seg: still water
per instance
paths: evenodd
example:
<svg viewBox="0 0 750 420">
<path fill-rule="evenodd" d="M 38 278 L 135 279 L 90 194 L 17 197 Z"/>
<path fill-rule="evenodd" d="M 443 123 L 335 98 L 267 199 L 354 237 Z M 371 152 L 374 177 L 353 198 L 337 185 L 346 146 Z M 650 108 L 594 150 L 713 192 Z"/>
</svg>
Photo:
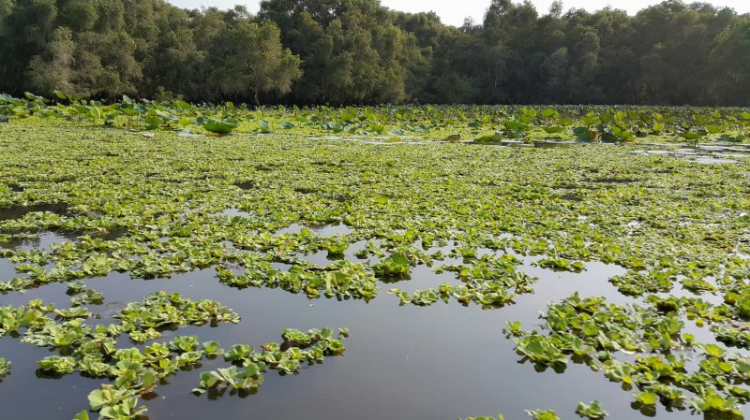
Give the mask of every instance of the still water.
<svg viewBox="0 0 750 420">
<path fill-rule="evenodd" d="M 622 268 L 591 262 L 584 273 L 558 273 L 536 267 L 527 259 L 522 270 L 539 278 L 533 294 L 517 296 L 515 305 L 488 311 L 476 306 L 463 307 L 454 301 L 426 307 L 399 306 L 397 297 L 387 294 L 391 286 L 411 291 L 453 281 L 451 273 L 436 275 L 430 267 L 417 266 L 409 281 L 381 285 L 379 296 L 370 302 L 328 299 L 312 300 L 277 289 L 232 289 L 217 281 L 213 268 L 157 280 L 139 280 L 120 273 L 84 281 L 88 288 L 105 293 L 105 304 L 89 308 L 107 323 L 127 302 L 140 301 L 153 291 L 177 292 L 190 299 L 214 299 L 240 313 L 241 324 L 184 328 L 166 333 L 159 341 L 167 341 L 176 335 L 199 335 L 200 341 L 217 340 L 225 349 L 238 342 L 256 345 L 279 341 L 284 328 L 349 328 L 352 336 L 345 340 L 346 352 L 341 356 L 327 358 L 324 364 L 303 368 L 298 375 L 282 376 L 270 371 L 257 394 L 244 397 L 226 395 L 215 399 L 190 393 L 198 384 L 199 372 L 226 366 L 221 358 L 168 378 L 168 383 L 157 387 L 155 397 L 145 402 L 150 419 L 348 419 L 411 419 L 418 420 L 455 419 L 471 416 L 504 414 L 507 419 L 526 419 L 525 409 L 554 409 L 562 419 L 578 418 L 574 413 L 577 402 L 600 401 L 611 419 L 644 418 L 631 405 L 633 396 L 588 367 L 571 363 L 562 375 L 550 369 L 538 373 L 532 364 L 521 364 L 513 349 L 515 343 L 501 333 L 506 321 L 521 321 L 527 331 L 541 324 L 538 315 L 550 301 L 559 300 L 578 290 L 582 296 L 605 296 L 614 303 L 624 304 L 636 301 L 620 294 L 607 278 L 625 272 Z M 0 419 L 26 420 L 53 419 L 68 420 L 87 406 L 87 394 L 102 383 L 102 379 L 90 379 L 74 374 L 56 380 L 39 377 L 35 362 L 51 354 L 50 350 L 21 343 L 20 339 L 7 337 L 0 339 L 0 355 L 13 363 L 12 374 L 0 382 Z M 0 294 L 0 305 L 19 305 L 38 298 L 62 308 L 70 305 L 65 284 L 52 284 L 23 293 Z M 699 418 L 686 411 L 669 413 L 659 406 L 655 417 L 667 419 Z M 11 262 L 0 258 L 0 279 L 7 280 L 17 275 Z M 314 263 L 325 264 L 325 255 L 306 256 Z M 319 230 L 319 234 L 342 234 L 343 227 L 335 227 L 333 232 Z M 47 246 L 49 236 L 37 243 L 23 245 Z M 127 339 L 120 339 L 120 346 L 127 346 Z M 357 249 L 352 245 L 347 257 Z"/>
</svg>

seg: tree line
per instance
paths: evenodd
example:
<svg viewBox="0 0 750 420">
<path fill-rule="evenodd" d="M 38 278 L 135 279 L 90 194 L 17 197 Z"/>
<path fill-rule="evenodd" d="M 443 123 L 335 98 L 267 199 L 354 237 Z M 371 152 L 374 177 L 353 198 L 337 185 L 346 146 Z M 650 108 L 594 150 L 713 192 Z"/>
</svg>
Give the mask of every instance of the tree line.
<svg viewBox="0 0 750 420">
<path fill-rule="evenodd" d="M 111 99 L 124 95 L 147 98 L 179 97 L 192 101 L 224 101 L 307 104 L 442 103 L 514 104 L 551 103 L 750 105 L 750 14 L 739 15 L 732 9 L 671 0 L 645 9 L 634 15 L 608 8 L 593 13 L 578 9 L 565 10 L 558 1 L 543 15 L 528 1 L 492 0 L 481 23 L 468 20 L 460 27 L 444 25 L 435 13 L 405 13 L 387 9 L 377 0 L 264 0 L 257 15 L 251 15 L 246 8 L 183 10 L 162 0 L 0 0 L 0 91 L 19 95 L 25 91 L 48 95 L 55 91 L 82 97 Z"/>
</svg>

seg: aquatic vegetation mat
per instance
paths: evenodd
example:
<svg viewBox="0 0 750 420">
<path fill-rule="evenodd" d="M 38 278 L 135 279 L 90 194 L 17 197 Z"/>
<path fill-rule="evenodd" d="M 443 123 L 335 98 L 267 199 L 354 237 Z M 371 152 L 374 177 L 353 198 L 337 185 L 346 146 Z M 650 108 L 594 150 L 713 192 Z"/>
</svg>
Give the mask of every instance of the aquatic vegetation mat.
<svg viewBox="0 0 750 420">
<path fill-rule="evenodd" d="M 639 142 L 614 145 L 591 142 L 554 147 L 507 147 L 449 142 L 371 144 L 363 141 L 327 141 L 302 134 L 254 136 L 188 137 L 167 131 L 142 132 L 86 126 L 81 122 L 17 117 L 0 127 L 0 377 L 0 404 L 11 403 L 3 391 L 27 380 L 54 391 L 68 382 L 86 389 L 87 400 L 71 398 L 62 405 L 65 418 L 165 418 L 174 410 L 208 410 L 204 405 L 233 407 L 225 417 L 303 389 L 346 393 L 335 378 L 363 377 L 350 385 L 380 395 L 389 387 L 389 369 L 401 372 L 410 389 L 391 413 L 384 403 L 362 409 L 377 417 L 454 418 L 480 414 L 543 419 L 664 417 L 744 418 L 750 393 L 750 288 L 750 156 L 734 150 L 733 162 L 700 162 L 683 152 Z M 458 385 L 495 398 L 476 398 L 456 387 L 448 398 L 422 395 L 417 387 L 449 386 L 439 372 L 462 378 Z M 424 408 L 421 398 L 440 398 L 439 413 L 410 408 L 409 401 Z M 325 397 L 306 399 L 313 417 L 332 408 L 317 406 Z M 179 404 L 154 397 L 173 388 Z M 533 117 L 528 110 L 518 115 L 533 118 L 563 118 L 564 112 Z M 541 383 L 555 391 L 526 396 Z M 567 377 L 578 382 L 575 389 L 560 389 Z M 470 371 L 478 383 L 473 386 L 459 371 Z M 742 113 L 736 112 L 734 129 L 742 130 Z M 206 127 L 232 131 L 215 120 Z M 337 404 L 345 408 L 353 392 Z M 382 362 L 367 368 L 368 357 Z M 504 374 L 518 382 L 498 381 Z M 481 366 L 467 367 L 481 356 Z"/>
<path fill-rule="evenodd" d="M 750 111 L 744 108 L 722 108 L 631 106 L 474 106 L 389 106 L 333 108 L 328 106 L 298 107 L 249 107 L 245 104 L 190 104 L 180 100 L 162 101 L 136 101 L 124 95 L 121 101 L 107 104 L 94 100 L 83 100 L 57 91 L 55 99 L 47 99 L 27 92 L 22 99 L 0 93 L 0 122 L 18 122 L 43 119 L 54 124 L 64 121 L 71 124 L 150 131 L 171 131 L 188 138 L 242 134 L 314 137 L 337 142 L 353 141 L 384 145 L 407 141 L 436 140 L 453 143 L 467 141 L 476 144 L 508 144 L 526 143 L 541 147 L 571 146 L 571 142 L 601 142 L 618 143 L 651 140 L 691 143 L 710 142 L 712 147 L 719 146 L 741 152 L 747 149 L 732 147 L 747 144 L 750 136 Z"/>
</svg>

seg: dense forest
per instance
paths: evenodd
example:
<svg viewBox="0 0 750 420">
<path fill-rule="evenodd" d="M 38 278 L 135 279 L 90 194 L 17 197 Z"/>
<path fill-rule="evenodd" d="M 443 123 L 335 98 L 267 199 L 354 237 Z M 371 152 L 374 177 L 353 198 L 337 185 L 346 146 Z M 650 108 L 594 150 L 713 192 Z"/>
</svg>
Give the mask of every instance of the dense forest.
<svg viewBox="0 0 750 420">
<path fill-rule="evenodd" d="M 587 103 L 729 105 L 750 105 L 750 15 L 701 3 L 690 4 L 669 0 L 631 16 L 620 10 L 604 9 L 594 13 L 573 9 L 565 12 L 561 2 L 554 3 L 548 12 L 540 14 L 530 2 L 514 3 L 509 0 L 492 0 L 481 23 L 468 20 L 460 28 L 444 25 L 434 13 L 407 14 L 383 7 L 378 0 L 265 0 L 256 16 L 239 6 L 227 11 L 215 9 L 183 10 L 162 0 L 0 0 L 0 92 L 19 94 L 28 91 L 48 95 L 57 90 L 67 94 L 108 99 L 124 95 L 153 98 L 181 97 L 194 102 L 228 100 L 251 103 L 340 104 L 395 103 Z"/>
</svg>

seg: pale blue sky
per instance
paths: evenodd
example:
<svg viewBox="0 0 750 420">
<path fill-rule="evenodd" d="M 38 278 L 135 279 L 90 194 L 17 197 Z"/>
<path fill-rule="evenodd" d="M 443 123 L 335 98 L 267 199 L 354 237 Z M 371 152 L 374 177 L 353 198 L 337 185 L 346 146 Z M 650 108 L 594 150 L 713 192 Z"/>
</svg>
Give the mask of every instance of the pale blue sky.
<svg viewBox="0 0 750 420">
<path fill-rule="evenodd" d="M 480 22 L 491 0 L 445 0 L 441 1 L 427 0 L 380 0 L 384 6 L 394 9 L 408 12 L 435 11 L 441 18 L 444 23 L 459 26 L 463 23 L 465 17 L 471 17 Z M 591 11 L 603 8 L 608 5 L 614 8 L 625 10 L 632 14 L 643 8 L 661 2 L 657 0 L 608 0 L 604 1 L 584 0 L 564 0 L 564 9 L 577 8 L 584 8 Z M 184 8 L 199 8 L 203 6 L 215 6 L 221 8 L 229 8 L 236 4 L 245 5 L 253 13 L 258 11 L 260 0 L 167 0 L 171 3 Z M 719 6 L 733 7 L 738 13 L 750 13 L 750 0 L 709 0 L 706 2 Z M 553 0 L 531 0 L 541 13 L 546 13 Z"/>
</svg>

